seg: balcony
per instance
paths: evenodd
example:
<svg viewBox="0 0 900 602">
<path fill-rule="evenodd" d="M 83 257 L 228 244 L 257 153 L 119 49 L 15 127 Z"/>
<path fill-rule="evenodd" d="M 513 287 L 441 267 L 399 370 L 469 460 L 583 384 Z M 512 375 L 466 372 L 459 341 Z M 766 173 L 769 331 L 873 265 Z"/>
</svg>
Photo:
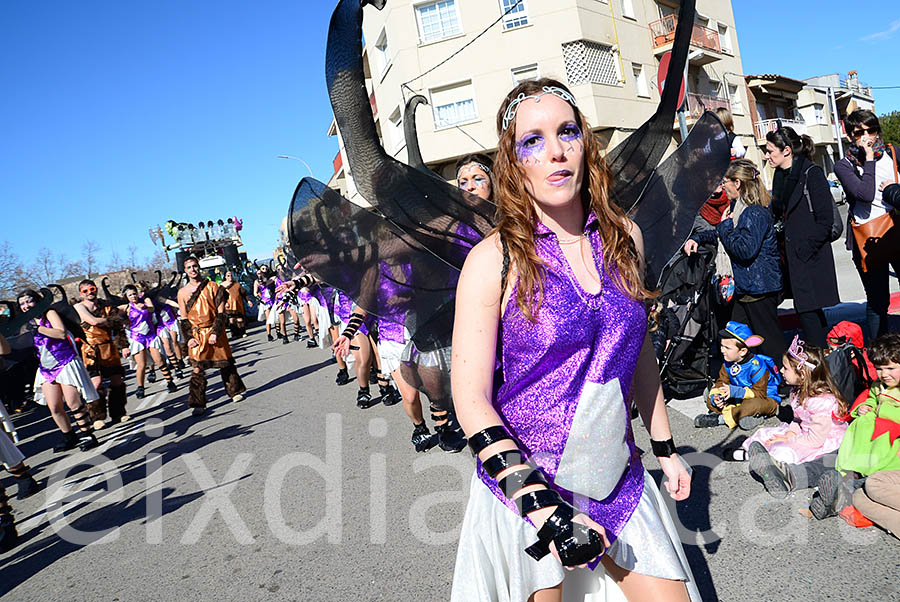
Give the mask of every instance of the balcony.
<svg viewBox="0 0 900 602">
<path fill-rule="evenodd" d="M 686 119 L 694 121 L 700 118 L 705 111 L 709 110 L 714 111 L 719 108 L 725 108 L 731 111 L 731 103 L 728 99 L 690 93 L 686 94 L 687 107 Z"/>
<path fill-rule="evenodd" d="M 803 135 L 807 134 L 807 126 L 805 122 L 788 119 L 768 119 L 766 120 L 758 121 L 754 123 L 755 136 L 758 141 L 765 141 L 766 135 L 770 132 L 775 131 L 781 127 L 791 127 L 799 135 Z"/>
<path fill-rule="evenodd" d="M 709 28 L 694 23 L 691 38 L 691 45 L 706 51 L 695 55 L 690 62 L 701 65 L 710 63 L 721 58 L 722 51 L 718 32 Z M 654 52 L 658 56 L 672 49 L 677 25 L 677 18 L 674 14 L 650 23 L 650 28 Z"/>
</svg>

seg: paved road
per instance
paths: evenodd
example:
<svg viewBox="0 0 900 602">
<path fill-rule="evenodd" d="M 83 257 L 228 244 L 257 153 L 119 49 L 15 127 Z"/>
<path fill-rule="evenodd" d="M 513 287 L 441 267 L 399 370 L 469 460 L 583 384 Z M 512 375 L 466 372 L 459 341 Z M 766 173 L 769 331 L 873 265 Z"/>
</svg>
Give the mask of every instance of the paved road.
<svg viewBox="0 0 900 602">
<path fill-rule="evenodd" d="M 15 550 L 0 557 L 0 599 L 18 601 L 240 600 L 244 601 L 447 600 L 454 566 L 457 532 L 464 509 L 472 467 L 470 454 L 415 453 L 408 442 L 411 428 L 400 407 L 355 409 L 355 385 L 334 386 L 335 367 L 325 351 L 305 349 L 305 344 L 268 343 L 257 328 L 233 347 L 251 395 L 239 405 L 228 401 L 216 376 L 211 377 L 211 411 L 198 421 L 186 409 L 187 380 L 176 394 L 167 394 L 160 383 L 150 386 L 146 400 L 128 400 L 133 422 L 100 431 L 100 450 L 55 455 L 48 451 L 57 437 L 45 412 L 38 411 L 17 420 L 24 437 L 22 447 L 41 482 L 52 481 L 46 493 L 13 504 L 24 540 Z M 671 411 L 676 443 L 696 467 L 692 497 L 674 508 L 684 528 L 686 549 L 706 600 L 749 601 L 791 599 L 900 600 L 896 540 L 876 528 L 852 529 L 838 518 L 814 523 L 796 513 L 809 502 L 809 491 L 795 493 L 782 502 L 769 497 L 740 464 L 718 463 L 714 453 L 742 438 L 723 429 L 694 430 L 690 422 L 691 406 L 683 403 Z M 656 460 L 646 456 L 644 465 L 656 479 L 661 477 Z M 647 449 L 647 437 L 638 429 L 639 445 Z M 4 483 L 13 494 L 12 479 L 4 474 Z"/>
</svg>

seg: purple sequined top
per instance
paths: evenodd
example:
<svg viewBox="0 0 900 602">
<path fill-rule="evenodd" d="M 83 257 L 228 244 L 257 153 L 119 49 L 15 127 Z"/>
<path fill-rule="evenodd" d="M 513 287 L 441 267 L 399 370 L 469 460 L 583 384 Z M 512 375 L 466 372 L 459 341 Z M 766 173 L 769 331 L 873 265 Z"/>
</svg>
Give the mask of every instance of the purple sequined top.
<svg viewBox="0 0 900 602">
<path fill-rule="evenodd" d="M 148 348 L 156 337 L 156 330 L 153 319 L 153 310 L 143 304 L 138 305 L 129 302 L 128 311 L 128 317 L 130 322 L 129 337 L 133 340 Z"/>
<path fill-rule="evenodd" d="M 52 338 L 35 331 L 34 336 L 34 343 L 38 352 L 40 364 L 39 369 L 46 382 L 53 383 L 61 371 L 73 360 L 77 358 L 77 351 L 68 334 L 64 339 Z M 53 328 L 47 317 L 41 317 L 40 326 L 47 328 Z"/>
<path fill-rule="evenodd" d="M 172 307 L 160 300 L 160 307 L 156 310 L 157 320 L 157 334 L 161 333 L 170 328 L 177 322 L 177 315 L 175 311 Z"/>
<path fill-rule="evenodd" d="M 261 303 L 270 307 L 274 304 L 274 300 L 270 289 L 265 281 L 261 280 L 259 282 L 259 298 Z"/>
<path fill-rule="evenodd" d="M 338 318 L 345 324 L 349 323 L 354 306 L 353 300 L 341 291 L 337 290 L 337 301 L 335 304 L 335 312 Z M 369 332 L 367 326 L 370 320 L 368 315 L 357 332 L 366 336 L 367 336 Z"/>
<path fill-rule="evenodd" d="M 402 300 L 404 289 L 397 281 L 397 276 L 392 273 L 390 267 L 386 262 L 380 261 L 381 278 L 378 293 L 377 305 L 383 312 L 378 318 L 378 336 L 380 341 L 390 341 L 401 344 L 406 344 L 405 327 L 406 309 Z M 408 283 L 411 277 L 412 267 L 408 264 L 403 264 L 402 269 L 403 280 Z"/>
<path fill-rule="evenodd" d="M 633 375 L 646 332 L 646 317 L 642 304 L 621 291 L 612 279 L 615 269 L 605 267 L 596 218 L 592 213 L 584 226 L 603 285 L 600 294 L 587 294 L 577 281 L 553 233 L 540 222 L 535 228 L 536 253 L 546 264 L 543 300 L 534 325 L 526 319 L 517 306 L 518 287 L 514 288 L 501 322 L 501 355 L 503 383 L 495 393 L 494 406 L 526 454 L 544 471 L 555 490 L 605 528 L 611 540 L 617 537 L 635 509 L 642 494 L 644 473 L 631 432 L 628 404 Z M 486 474 L 478 462 L 478 475 L 497 497 L 516 513 L 515 505 L 504 497 L 495 481 Z"/>
</svg>

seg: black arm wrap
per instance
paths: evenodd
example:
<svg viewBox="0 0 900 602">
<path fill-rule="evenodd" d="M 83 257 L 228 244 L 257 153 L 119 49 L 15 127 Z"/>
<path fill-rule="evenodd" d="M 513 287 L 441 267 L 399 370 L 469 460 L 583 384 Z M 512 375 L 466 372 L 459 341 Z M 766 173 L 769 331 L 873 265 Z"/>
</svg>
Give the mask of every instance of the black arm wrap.
<svg viewBox="0 0 900 602">
<path fill-rule="evenodd" d="M 356 335 L 362 324 L 365 318 L 361 313 L 352 313 L 347 328 L 343 332 L 341 336 L 351 339 Z"/>
<path fill-rule="evenodd" d="M 314 277 L 308 274 L 303 275 L 293 279 L 293 283 L 294 282 L 298 289 L 308 287 L 312 285 L 315 281 Z"/>
<path fill-rule="evenodd" d="M 669 457 L 674 454 L 678 454 L 677 449 L 672 438 L 665 441 L 659 441 L 651 439 L 651 446 L 653 454 L 657 457 Z"/>
<path fill-rule="evenodd" d="M 526 553 L 536 560 L 540 560 L 549 553 L 549 546 L 551 542 L 555 544 L 562 565 L 570 567 L 585 564 L 603 555 L 606 551 L 601 536 L 591 528 L 573 521 L 574 515 L 574 508 L 562 501 L 553 513 L 547 520 L 538 532 L 538 541 L 525 549 Z"/>
<path fill-rule="evenodd" d="M 483 468 L 491 478 L 495 479 L 502 471 L 514 466 L 526 464 L 525 456 L 519 449 L 509 450 L 500 452 L 486 459 L 482 464 Z"/>
<path fill-rule="evenodd" d="M 476 455 L 490 445 L 498 441 L 506 439 L 512 440 L 512 438 L 504 426 L 492 426 L 484 429 L 468 438 L 468 443 L 472 451 Z"/>
</svg>

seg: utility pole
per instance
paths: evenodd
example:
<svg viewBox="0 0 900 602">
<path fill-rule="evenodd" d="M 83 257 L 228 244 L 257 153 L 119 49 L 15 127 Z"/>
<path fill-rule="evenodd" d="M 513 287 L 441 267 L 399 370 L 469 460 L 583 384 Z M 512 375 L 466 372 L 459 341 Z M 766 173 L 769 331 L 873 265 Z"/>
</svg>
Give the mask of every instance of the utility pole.
<svg viewBox="0 0 900 602">
<path fill-rule="evenodd" d="M 834 131 L 839 153 L 838 158 L 842 158 L 844 155 L 842 136 L 835 96 L 833 87 L 830 86 L 827 88 L 829 101 L 831 105 Z"/>
</svg>

